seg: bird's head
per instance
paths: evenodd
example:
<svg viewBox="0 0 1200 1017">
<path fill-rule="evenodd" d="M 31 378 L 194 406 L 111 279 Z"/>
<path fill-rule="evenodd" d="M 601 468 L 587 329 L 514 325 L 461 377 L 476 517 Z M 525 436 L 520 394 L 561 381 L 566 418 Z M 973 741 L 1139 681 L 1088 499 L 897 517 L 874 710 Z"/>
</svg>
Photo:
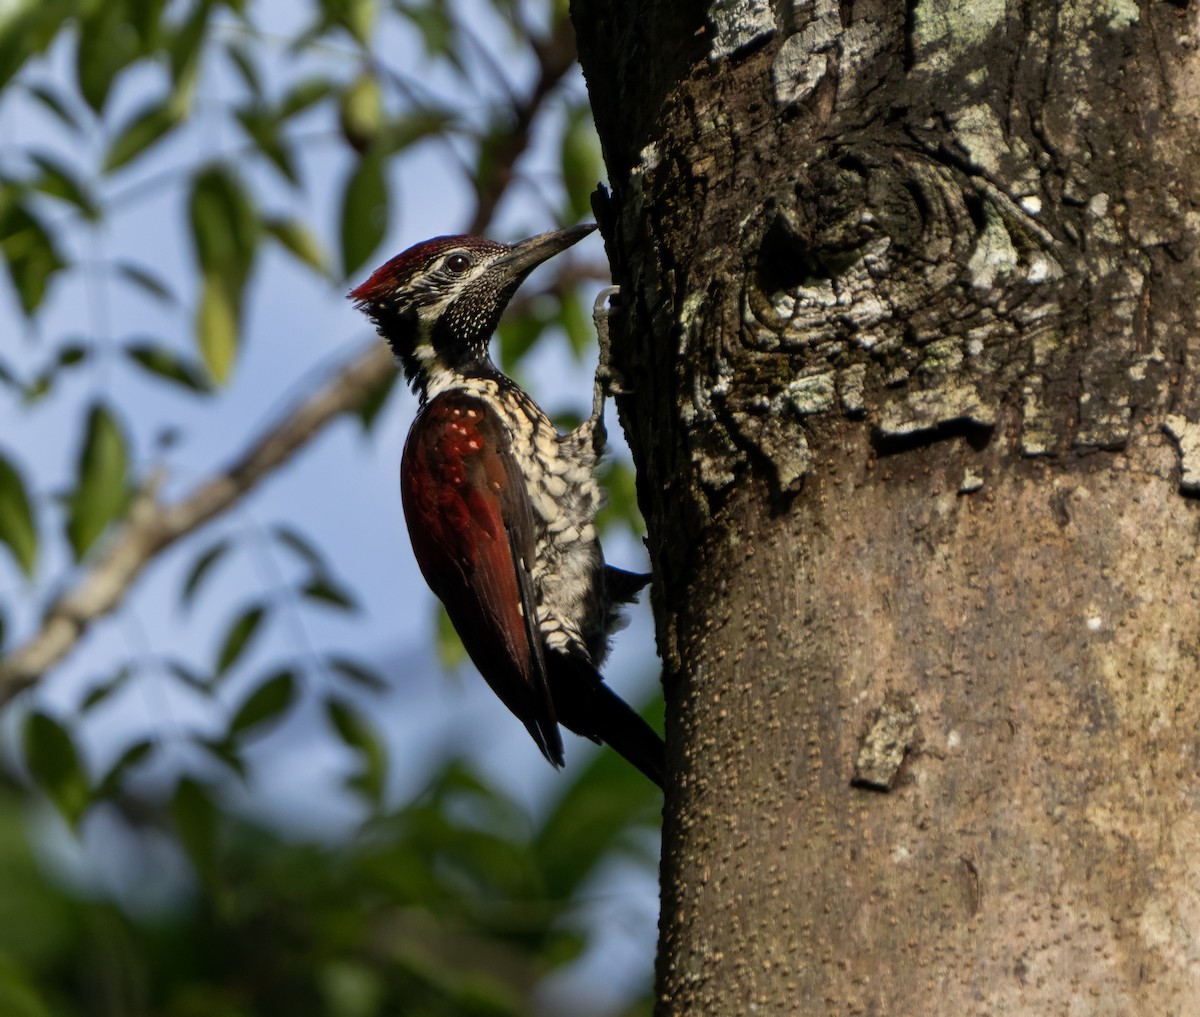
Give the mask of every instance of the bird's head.
<svg viewBox="0 0 1200 1017">
<path fill-rule="evenodd" d="M 381 266 L 348 296 L 371 319 L 399 359 L 408 380 L 423 394 L 435 378 L 467 374 L 489 366 L 488 346 L 502 313 L 520 284 L 537 265 L 569 247 L 596 228 L 592 223 L 544 233 L 510 245 L 470 235 L 440 236 L 418 243 Z"/>
</svg>

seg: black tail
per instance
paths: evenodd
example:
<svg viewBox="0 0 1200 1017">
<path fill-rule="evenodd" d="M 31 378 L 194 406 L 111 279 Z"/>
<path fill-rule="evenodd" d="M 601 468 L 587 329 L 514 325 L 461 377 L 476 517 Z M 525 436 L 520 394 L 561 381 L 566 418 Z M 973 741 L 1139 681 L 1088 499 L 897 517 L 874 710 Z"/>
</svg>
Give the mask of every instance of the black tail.
<svg viewBox="0 0 1200 1017">
<path fill-rule="evenodd" d="M 662 739 L 646 721 L 603 682 L 600 675 L 588 661 L 564 654 L 550 653 L 546 656 L 555 707 L 559 722 L 575 733 L 610 746 L 658 786 L 664 787 L 665 747 Z"/>
</svg>

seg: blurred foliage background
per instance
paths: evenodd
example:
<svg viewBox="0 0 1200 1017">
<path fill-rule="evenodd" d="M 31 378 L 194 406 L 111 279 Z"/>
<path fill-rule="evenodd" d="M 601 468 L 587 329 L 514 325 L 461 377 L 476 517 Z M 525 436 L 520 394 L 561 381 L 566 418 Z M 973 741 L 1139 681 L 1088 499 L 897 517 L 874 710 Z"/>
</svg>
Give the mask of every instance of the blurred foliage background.
<svg viewBox="0 0 1200 1017">
<path fill-rule="evenodd" d="M 567 774 L 508 781 L 506 766 L 544 766 L 520 729 L 491 766 L 490 739 L 453 720 L 459 692 L 433 701 L 417 692 L 463 664 L 461 651 L 410 564 L 377 534 L 401 528 L 392 503 L 386 524 L 354 513 L 394 492 L 398 445 L 410 414 L 385 351 L 343 301 L 347 282 L 426 233 L 468 231 L 512 238 L 588 218 L 589 195 L 603 174 L 564 1 L 549 0 L 334 0 L 313 4 L 154 0 L 6 0 L 0 3 L 0 692 L 4 773 L 0 797 L 0 1013 L 7 1015 L 329 1015 L 649 1013 L 650 949 L 618 977 L 596 953 L 596 905 L 634 895 L 638 941 L 652 943 L 659 793 L 612 754 L 575 748 Z M 540 377 L 564 426 L 588 404 L 591 296 L 608 278 L 599 246 L 558 260 L 519 295 L 500 333 L 499 360 L 516 375 Z M 607 464 L 606 539 L 635 550 L 640 527 L 627 460 Z M 270 786 L 287 789 L 292 811 L 270 808 Z M 427 653 L 403 644 L 402 630 L 429 644 Z M 337 783 L 318 795 L 317 765 Z M 604 985 L 576 973 L 585 958 Z M 489 705 L 485 724 L 509 722 Z"/>
</svg>

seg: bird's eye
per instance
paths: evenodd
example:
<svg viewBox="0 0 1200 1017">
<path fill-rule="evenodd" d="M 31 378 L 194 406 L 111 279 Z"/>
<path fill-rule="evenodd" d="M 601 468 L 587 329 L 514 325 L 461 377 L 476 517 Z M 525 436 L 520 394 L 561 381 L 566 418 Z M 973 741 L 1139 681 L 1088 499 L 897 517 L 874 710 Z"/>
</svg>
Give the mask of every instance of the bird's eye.
<svg viewBox="0 0 1200 1017">
<path fill-rule="evenodd" d="M 460 274 L 466 271 L 470 267 L 471 263 L 470 257 L 462 253 L 457 253 L 449 256 L 444 263 L 447 270 L 455 274 Z"/>
</svg>

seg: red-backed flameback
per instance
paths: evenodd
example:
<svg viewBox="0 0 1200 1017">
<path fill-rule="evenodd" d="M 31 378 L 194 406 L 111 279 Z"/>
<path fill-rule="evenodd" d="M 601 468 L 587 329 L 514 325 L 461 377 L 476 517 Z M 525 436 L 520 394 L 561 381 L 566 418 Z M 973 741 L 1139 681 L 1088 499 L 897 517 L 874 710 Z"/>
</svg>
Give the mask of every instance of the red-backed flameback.
<svg viewBox="0 0 1200 1017">
<path fill-rule="evenodd" d="M 402 454 L 401 479 L 403 507 L 415 555 L 428 585 L 442 601 L 472 661 L 508 709 L 523 722 L 545 757 L 557 767 L 563 764 L 563 745 L 558 725 L 611 746 L 661 787 L 664 745 L 652 728 L 604 684 L 599 672 L 622 604 L 631 600 L 646 579 L 605 565 L 595 530 L 595 517 L 604 500 L 594 472 L 604 446 L 603 389 L 598 380 L 592 416 L 568 434 L 561 434 L 530 396 L 492 364 L 487 347 L 502 313 L 523 280 L 537 265 L 574 244 L 596 227 L 585 225 L 539 235 L 510 246 L 474 236 L 441 236 L 419 243 L 383 265 L 349 295 L 390 345 L 421 403 Z"/>
</svg>

